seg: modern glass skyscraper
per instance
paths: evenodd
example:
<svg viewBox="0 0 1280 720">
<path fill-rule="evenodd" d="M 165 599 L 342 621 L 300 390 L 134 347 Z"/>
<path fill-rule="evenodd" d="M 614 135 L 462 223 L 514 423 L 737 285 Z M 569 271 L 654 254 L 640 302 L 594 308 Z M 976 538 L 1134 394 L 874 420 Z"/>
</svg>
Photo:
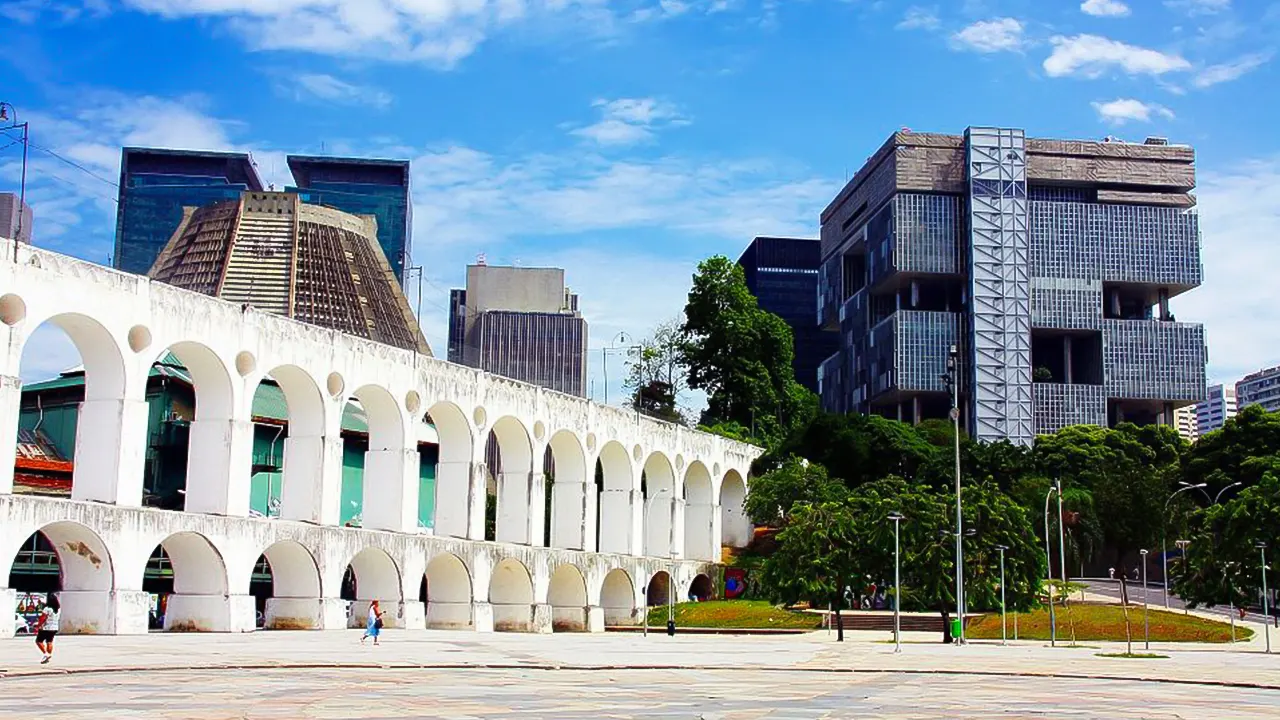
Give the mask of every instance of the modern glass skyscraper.
<svg viewBox="0 0 1280 720">
<path fill-rule="evenodd" d="M 1198 286 L 1202 279 L 1193 149 L 1152 137 L 1143 144 L 1029 139 L 1018 129 L 973 127 L 962 136 L 895 132 L 822 213 L 819 325 L 838 334 L 841 349 L 821 364 L 819 379 L 824 407 L 834 411 L 874 413 L 911 421 L 946 417 L 951 404 L 943 377 L 951 347 L 958 349 L 961 421 L 975 439 L 1030 443 L 1034 436 L 1074 424 L 1174 423 L 1173 411 L 1204 398 L 1206 350 L 1202 325 L 1175 322 L 1168 299 Z"/>
<path fill-rule="evenodd" d="M 410 191 L 410 163 L 406 160 L 363 159 L 318 156 L 288 156 L 287 161 L 296 184 L 288 190 L 298 193 L 303 202 L 328 206 L 356 215 L 373 215 L 377 220 L 378 240 L 397 280 L 403 285 L 405 269 L 411 262 L 412 207 Z"/>
<path fill-rule="evenodd" d="M 201 207 L 222 201 L 237 200 L 246 189 L 260 191 L 264 188 L 249 154 L 239 153 L 209 152 L 127 147 L 122 152 L 115 245 L 113 255 L 113 267 L 136 274 L 147 274 L 156 259 L 184 218 L 184 207 Z"/>
<path fill-rule="evenodd" d="M 821 264 L 820 241 L 816 239 L 756 237 L 737 261 L 743 269 L 747 285 L 761 308 L 781 317 L 793 330 L 795 358 L 793 364 L 797 382 L 818 393 L 817 370 L 820 364 L 838 348 L 838 337 L 822 330 L 816 325 L 814 314 L 818 285 L 818 270 Z"/>
</svg>

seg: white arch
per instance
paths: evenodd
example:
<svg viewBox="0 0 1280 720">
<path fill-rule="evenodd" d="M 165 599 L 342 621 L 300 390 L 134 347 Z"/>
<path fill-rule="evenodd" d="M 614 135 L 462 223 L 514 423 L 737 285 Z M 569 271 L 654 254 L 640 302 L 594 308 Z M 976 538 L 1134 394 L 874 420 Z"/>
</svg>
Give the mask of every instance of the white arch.
<svg viewBox="0 0 1280 720">
<path fill-rule="evenodd" d="M 531 520 L 537 519 L 530 513 L 531 486 L 542 487 L 540 480 L 533 477 L 534 471 L 540 471 L 540 457 L 535 469 L 532 439 L 530 434 L 522 422 L 513 416 L 503 416 L 493 424 L 492 432 L 498 446 L 500 470 L 492 473 L 497 485 L 496 532 L 495 539 L 499 542 L 522 544 L 540 544 L 543 536 L 541 524 L 534 528 Z"/>
<path fill-rule="evenodd" d="M 671 581 L 671 577 L 667 571 L 660 570 L 653 574 L 646 585 L 646 607 L 656 607 L 666 605 L 675 591 Z"/>
<path fill-rule="evenodd" d="M 555 470 L 553 491 L 551 526 L 551 547 L 578 549 L 586 549 L 586 518 L 587 498 L 594 496 L 595 490 L 594 482 L 588 485 L 585 451 L 576 434 L 567 430 L 561 430 L 552 435 L 549 444 Z"/>
<path fill-rule="evenodd" d="M 363 385 L 352 395 L 358 400 L 366 415 L 368 426 L 368 447 L 365 453 L 362 475 L 362 526 L 366 528 L 404 532 L 416 530 L 419 484 L 419 461 L 416 451 L 416 441 L 410 446 L 406 441 L 405 420 L 397 401 L 390 391 L 380 385 Z"/>
<path fill-rule="evenodd" d="M 239 486 L 242 481 L 247 486 L 252 459 L 253 427 L 248 423 L 236 423 L 235 392 L 231 380 L 231 372 L 221 358 L 209 346 L 193 341 L 177 341 L 157 354 L 157 360 L 170 351 L 187 370 L 191 376 L 195 401 L 194 421 L 190 427 L 187 470 L 184 482 L 184 507 L 187 511 L 239 515 L 247 515 L 251 489 Z"/>
<path fill-rule="evenodd" d="M 379 548 L 369 547 L 358 552 L 348 564 L 355 576 L 356 599 L 351 605 L 348 621 L 349 627 L 364 627 L 371 603 L 377 600 L 383 613 L 384 624 L 388 627 L 399 627 L 403 625 L 403 611 L 401 606 L 402 588 L 400 574 L 395 562 L 386 552 Z"/>
<path fill-rule="evenodd" d="M 27 341 L 47 323 L 62 330 L 78 350 L 84 369 L 85 381 L 84 400 L 80 407 L 75 442 L 72 490 L 72 499 L 136 506 L 141 505 L 144 467 L 144 433 L 127 432 L 133 426 L 146 423 L 148 414 L 143 394 L 144 387 L 130 387 L 125 352 L 113 334 L 98 320 L 77 311 L 51 315 L 38 323 L 33 317 L 28 320 L 33 331 L 22 338 L 23 347 L 18 350 L 20 361 Z M 81 432 L 91 427 L 93 432 Z"/>
<path fill-rule="evenodd" d="M 639 620 L 636 610 L 636 590 L 631 576 L 623 568 L 615 568 L 606 575 L 602 584 L 600 604 L 603 609 L 605 624 L 609 626 L 636 624 Z"/>
<path fill-rule="evenodd" d="M 489 599 L 492 607 L 494 627 L 495 631 L 506 631 L 527 632 L 532 630 L 534 594 L 531 576 L 526 566 L 515 558 L 506 558 L 495 567 L 491 576 L 489 588 Z"/>
<path fill-rule="evenodd" d="M 288 428 L 284 444 L 280 518 L 288 520 L 336 524 L 338 519 L 340 467 L 333 467 L 331 452 L 334 445 L 341 446 L 341 439 L 336 432 L 329 438 L 326 420 L 326 404 L 318 383 L 310 373 L 295 365 L 279 365 L 266 374 L 276 382 L 285 398 Z"/>
<path fill-rule="evenodd" d="M 320 574 L 317 563 L 311 553 L 300 543 L 290 540 L 282 540 L 271 545 L 260 554 L 266 557 L 271 571 L 273 588 L 272 593 L 273 598 L 321 598 Z"/>
<path fill-rule="evenodd" d="M 633 508 L 633 491 L 638 490 L 629 453 L 622 444 L 616 441 L 609 441 L 602 446 L 598 460 L 602 468 L 603 480 L 603 490 L 598 497 L 598 549 L 602 552 L 629 554 L 633 552 L 633 539 L 641 530 L 635 527 Z"/>
<path fill-rule="evenodd" d="M 426 615 L 427 626 L 433 628 L 467 628 L 472 626 L 471 604 L 472 600 L 472 580 L 465 564 L 455 554 L 443 553 L 432 558 L 425 571 L 428 588 Z"/>
<path fill-rule="evenodd" d="M 720 496 L 722 537 L 721 544 L 733 547 L 745 547 L 752 539 L 753 527 L 746 514 L 744 505 L 747 491 L 745 482 L 742 477 L 736 470 L 730 469 L 726 474 L 722 482 Z"/>
<path fill-rule="evenodd" d="M 94 530 L 82 524 L 70 521 L 60 521 L 43 526 L 36 531 L 42 533 L 51 545 L 58 560 L 60 571 L 60 589 L 58 596 L 62 604 L 61 631 L 66 634 L 92 634 L 116 632 L 113 603 L 113 592 L 117 589 L 114 562 L 104 541 Z M 9 567 L 10 569 L 25 543 L 15 549 Z"/>
<path fill-rule="evenodd" d="M 656 557 L 673 557 L 677 539 L 674 532 L 676 511 L 675 494 L 677 490 L 672 464 L 665 454 L 655 451 L 648 456 L 644 465 L 645 486 L 644 527 L 644 555 Z"/>
<path fill-rule="evenodd" d="M 173 588 L 175 594 L 211 596 L 225 596 L 228 592 L 227 569 L 221 554 L 207 537 L 196 532 L 180 532 L 170 535 L 158 545 L 165 550 L 173 570 Z"/>
<path fill-rule="evenodd" d="M 705 601 L 711 599 L 714 594 L 714 584 L 711 578 L 704 573 L 698 573 L 691 581 L 688 589 L 686 593 L 686 597 L 694 597 L 699 601 Z"/>
<path fill-rule="evenodd" d="M 439 438 L 439 457 L 436 470 L 436 495 L 434 532 L 438 535 L 462 538 L 482 538 L 484 510 L 482 496 L 479 507 L 473 510 L 472 485 L 472 465 L 475 455 L 471 426 L 463 410 L 454 403 L 443 401 L 435 404 L 428 411 Z"/>
<path fill-rule="evenodd" d="M 585 579 L 581 571 L 573 565 L 565 563 L 559 566 L 551 576 L 548 592 L 548 602 L 552 607 L 552 632 L 582 632 L 587 630 L 587 610 L 588 600 Z"/>
<path fill-rule="evenodd" d="M 715 526 L 716 514 L 711 476 L 705 464 L 700 461 L 691 462 L 686 471 L 684 485 L 685 502 L 684 517 L 684 558 L 712 561 L 718 560 L 718 543 L 716 539 L 717 534 Z"/>
</svg>

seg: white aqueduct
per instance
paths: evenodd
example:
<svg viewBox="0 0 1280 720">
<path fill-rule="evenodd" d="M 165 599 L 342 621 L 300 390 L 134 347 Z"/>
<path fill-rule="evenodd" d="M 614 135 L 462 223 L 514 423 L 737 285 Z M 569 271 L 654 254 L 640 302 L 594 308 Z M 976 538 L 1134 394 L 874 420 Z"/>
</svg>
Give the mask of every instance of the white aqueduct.
<svg viewBox="0 0 1280 720">
<path fill-rule="evenodd" d="M 256 628 L 251 576 L 261 555 L 269 562 L 273 587 L 265 612 L 267 627 L 309 629 L 346 628 L 349 616 L 339 590 L 348 565 L 356 576 L 355 616 L 377 598 L 393 628 L 442 627 L 550 632 L 553 628 L 600 631 L 607 624 L 636 622 L 651 578 L 672 582 L 681 598 L 699 575 L 710 572 L 722 544 L 742 546 L 751 534 L 743 509 L 749 465 L 760 452 L 757 448 L 284 318 L 36 248 L 0 240 L 0 458 L 14 458 L 24 345 L 38 326 L 50 322 L 65 331 L 81 354 L 87 378 L 76 440 L 71 500 L 13 494 L 13 461 L 0 462 L 0 608 L 13 607 L 17 591 L 7 587 L 10 564 L 24 541 L 38 530 L 53 544 L 60 563 L 64 632 L 146 633 L 150 596 L 142 590 L 144 568 L 153 549 L 162 545 L 174 569 L 174 589 L 165 618 L 166 628 L 245 632 Z M 147 412 L 145 388 L 149 367 L 165 352 L 174 352 L 194 377 L 196 408 L 191 428 L 184 512 L 142 508 Z M 280 519 L 249 517 L 253 391 L 268 374 L 285 393 L 289 416 Z M 356 398 L 369 418 L 361 528 L 338 527 L 342 444 L 339 417 L 348 398 Z M 428 535 L 417 527 L 418 461 L 416 431 L 428 413 L 439 435 L 434 531 Z M 485 441 L 492 430 L 502 458 L 498 487 L 497 542 L 485 542 Z M 555 465 L 551 518 L 545 518 L 543 460 L 548 446 Z M 593 481 L 597 459 L 603 469 L 603 491 Z M 551 522 L 551 547 L 542 547 L 546 521 Z"/>
</svg>

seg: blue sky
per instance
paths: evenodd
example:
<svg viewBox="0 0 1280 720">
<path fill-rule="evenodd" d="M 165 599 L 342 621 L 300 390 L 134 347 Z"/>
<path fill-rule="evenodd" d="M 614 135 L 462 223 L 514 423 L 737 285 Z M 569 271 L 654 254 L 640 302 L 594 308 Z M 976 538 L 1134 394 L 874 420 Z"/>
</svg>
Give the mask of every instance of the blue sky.
<svg viewBox="0 0 1280 720">
<path fill-rule="evenodd" d="M 855 0 L 0 0 L 2 99 L 32 123 L 32 140 L 84 167 L 83 171 L 34 151 L 28 189 L 38 245 L 105 263 L 111 250 L 120 145 L 251 150 L 265 178 L 284 183 L 284 154 L 295 152 L 389 156 L 413 159 L 415 262 L 426 267 L 422 321 L 432 347 L 444 351 L 447 288 L 461 284 L 465 265 L 483 251 L 491 264 L 563 265 L 590 322 L 594 349 L 622 331 L 638 336 L 680 310 L 696 260 L 717 252 L 736 256 L 755 234 L 817 234 L 818 214 L 850 174 L 897 128 L 959 133 L 970 124 L 1011 125 L 1042 137 L 1162 136 L 1197 147 L 1207 284 L 1174 304 L 1179 319 L 1206 322 L 1210 341 L 1210 378 L 1231 381 L 1253 369 L 1280 362 L 1279 284 L 1273 280 L 1280 260 L 1280 59 L 1280 0 L 985 0 L 931 3 Z M 0 189 L 16 187 L 18 147 L 0 149 Z M 56 371 L 73 351 L 52 341 L 30 367 Z M 598 351 L 592 357 L 597 397 L 602 393 Z M 609 380 L 615 394 L 622 361 L 614 358 Z"/>
</svg>

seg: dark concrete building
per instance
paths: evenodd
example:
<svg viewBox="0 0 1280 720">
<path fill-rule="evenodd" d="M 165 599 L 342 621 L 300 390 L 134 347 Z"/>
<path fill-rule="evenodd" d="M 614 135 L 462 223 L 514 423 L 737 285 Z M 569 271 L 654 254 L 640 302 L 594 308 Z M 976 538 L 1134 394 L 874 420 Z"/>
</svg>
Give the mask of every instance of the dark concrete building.
<svg viewBox="0 0 1280 720">
<path fill-rule="evenodd" d="M 186 207 L 202 207 L 219 202 L 239 199 L 242 191 L 263 191 L 263 185 L 249 154 L 127 147 L 122 150 L 113 267 L 136 274 L 146 274 L 183 219 Z"/>
<path fill-rule="evenodd" d="M 452 289 L 449 328 L 449 361 L 580 397 L 586 395 L 586 380 L 588 333 L 587 324 L 578 309 L 578 297 L 564 286 L 564 270 L 553 268 L 530 268 L 472 265 L 467 267 L 467 289 Z"/>
<path fill-rule="evenodd" d="M 303 202 L 331 207 L 356 215 L 373 215 L 377 220 L 378 242 L 398 282 L 403 285 L 405 270 L 411 263 L 412 205 L 410 190 L 410 162 L 405 160 L 369 159 L 318 156 L 288 156 L 287 162 L 296 184 L 291 190 L 297 192 Z"/>
<path fill-rule="evenodd" d="M 1200 237 L 1195 200 L 1195 151 L 1155 137 L 1139 143 L 1033 139 L 1019 129 L 971 127 L 961 136 L 902 131 L 892 135 L 822 213 L 819 324 L 839 338 L 839 350 L 824 362 L 818 375 L 824 407 L 831 411 L 875 413 L 910 421 L 946 417 L 951 404 L 943 377 L 952 347 L 957 351 L 962 424 L 975 439 L 1030 443 L 1035 436 L 1074 424 L 1108 425 L 1123 421 L 1173 424 L 1175 410 L 1204 399 L 1206 351 L 1203 326 L 1175 321 L 1168 300 L 1201 284 Z"/>
<path fill-rule="evenodd" d="M 815 316 L 819 268 L 821 264 L 821 248 L 819 239 L 756 237 L 739 258 L 738 263 L 743 269 L 748 287 L 762 308 L 783 318 L 793 331 L 795 346 L 794 368 L 797 381 L 810 390 L 818 392 L 817 371 L 822 362 L 837 350 L 838 338 L 818 327 Z"/>
</svg>

